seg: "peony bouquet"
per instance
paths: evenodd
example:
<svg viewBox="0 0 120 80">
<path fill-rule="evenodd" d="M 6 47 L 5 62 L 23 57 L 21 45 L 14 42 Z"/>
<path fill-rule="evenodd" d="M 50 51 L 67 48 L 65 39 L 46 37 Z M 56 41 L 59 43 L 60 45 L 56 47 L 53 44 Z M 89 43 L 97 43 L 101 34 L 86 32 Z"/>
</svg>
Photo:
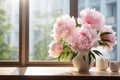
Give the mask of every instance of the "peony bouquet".
<svg viewBox="0 0 120 80">
<path fill-rule="evenodd" d="M 66 60 L 71 58 L 72 60 L 77 54 L 82 53 L 84 55 L 90 55 L 88 56 L 90 57 L 89 59 L 93 58 L 96 59 L 95 55 L 102 56 L 102 54 L 99 50 L 93 49 L 99 47 L 99 46 L 103 46 L 103 48 L 109 51 L 111 51 L 113 50 L 113 46 L 115 46 L 117 42 L 116 41 L 115 33 L 112 28 L 112 26 L 105 25 L 104 23 L 105 19 L 104 15 L 94 9 L 85 9 L 87 10 L 82 10 L 80 13 L 81 18 L 77 18 L 77 20 L 76 21 L 74 17 L 70 17 L 69 15 L 65 15 L 57 18 L 53 28 L 53 34 L 52 36 L 54 39 L 49 46 L 49 51 L 47 52 L 51 53 L 49 55 L 54 58 L 58 58 L 58 60 Z M 84 58 L 84 56 L 83 55 L 83 60 Z"/>
</svg>

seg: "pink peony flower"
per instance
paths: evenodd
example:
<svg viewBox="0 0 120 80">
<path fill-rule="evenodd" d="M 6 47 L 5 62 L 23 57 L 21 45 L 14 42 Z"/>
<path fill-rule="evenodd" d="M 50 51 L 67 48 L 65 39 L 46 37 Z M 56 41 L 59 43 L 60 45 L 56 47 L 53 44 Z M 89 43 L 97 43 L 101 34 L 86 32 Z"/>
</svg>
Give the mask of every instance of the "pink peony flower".
<svg viewBox="0 0 120 80">
<path fill-rule="evenodd" d="M 65 16 L 59 17 L 54 25 L 54 30 L 53 28 L 54 35 L 53 35 L 55 40 L 59 40 L 67 38 L 73 31 L 76 25 L 76 23 L 74 17 L 71 18 L 71 17 L 67 15 Z"/>
<path fill-rule="evenodd" d="M 99 40 L 99 38 L 96 31 L 94 29 L 93 30 L 91 26 L 86 24 L 87 25 L 84 25 L 80 28 L 76 28 L 74 31 L 73 35 L 70 35 L 72 36 L 66 39 L 66 40 L 70 45 L 72 49 L 76 52 L 85 52 L 89 51 L 90 48 L 95 47 L 99 44 L 98 43 L 97 41 Z"/>
<path fill-rule="evenodd" d="M 104 46 L 107 50 L 111 51 L 117 42 L 116 41 L 115 33 L 112 29 L 111 26 L 104 26 L 104 16 L 100 13 L 94 9 L 86 9 L 88 10 L 83 10 L 80 12 L 81 18 L 78 18 L 76 23 L 74 17 L 71 17 L 67 15 L 59 17 L 56 21 L 54 25 L 53 32 L 53 36 L 55 41 L 52 42 L 49 47 L 50 47 L 49 52 L 51 57 L 56 58 L 61 57 L 59 58 L 64 60 L 68 58 L 66 57 L 72 57 L 73 59 L 74 55 L 73 54 L 79 53 L 83 53 L 83 55 L 91 54 L 91 56 L 88 57 L 93 57 L 95 56 L 94 53 L 101 55 L 99 52 L 94 51 L 94 48 L 100 46 Z M 73 55 L 71 55 L 67 54 L 69 53 Z M 91 53 L 88 52 L 91 51 Z M 77 26 L 76 24 L 77 22 Z"/>
<path fill-rule="evenodd" d="M 102 33 L 106 32 L 110 32 L 112 34 L 107 34 L 103 36 L 101 36 L 101 40 L 110 40 L 108 41 L 104 41 L 105 45 L 106 44 L 108 45 L 104 46 L 108 51 L 112 51 L 113 50 L 113 46 L 115 46 L 117 42 L 116 39 L 115 34 L 117 34 L 113 31 L 112 26 L 108 26 L 107 25 L 103 26 L 100 32 Z M 109 41 L 110 41 L 110 42 L 109 43 Z"/>
<path fill-rule="evenodd" d="M 60 56 L 63 49 L 63 47 L 59 42 L 55 41 L 53 41 L 49 46 L 50 48 L 48 52 L 50 53 L 49 57 L 50 56 L 54 58 L 56 58 Z"/>
<path fill-rule="evenodd" d="M 83 19 L 78 18 L 78 23 L 81 24 L 90 24 L 92 28 L 93 28 L 97 30 L 99 30 L 103 24 L 104 22 L 104 16 L 100 13 L 94 9 L 88 9 L 86 10 L 82 10 L 80 13 L 80 14 L 82 18 Z"/>
</svg>

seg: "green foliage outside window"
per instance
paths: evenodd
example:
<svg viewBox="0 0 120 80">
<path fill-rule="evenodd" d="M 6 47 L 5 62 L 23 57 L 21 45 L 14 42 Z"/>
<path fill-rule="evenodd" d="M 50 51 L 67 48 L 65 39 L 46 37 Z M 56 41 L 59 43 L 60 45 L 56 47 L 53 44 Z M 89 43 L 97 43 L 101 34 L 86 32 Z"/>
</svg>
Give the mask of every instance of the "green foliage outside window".
<svg viewBox="0 0 120 80">
<path fill-rule="evenodd" d="M 54 11 L 50 13 L 45 13 L 47 14 L 42 15 L 37 19 L 41 20 L 44 19 L 48 20 L 50 16 L 52 19 L 53 17 L 53 21 L 46 21 L 46 24 L 40 25 L 41 24 L 37 24 L 33 27 L 36 27 L 40 35 L 39 36 L 39 40 L 35 43 L 34 48 L 34 50 L 32 54 L 34 55 L 32 55 L 33 57 L 33 61 L 37 61 L 41 60 L 44 61 L 49 60 L 53 60 L 53 59 L 49 57 L 48 50 L 48 46 L 51 41 L 52 41 L 51 34 L 52 34 L 51 30 L 53 26 L 53 22 L 54 23 L 56 18 L 62 14 L 62 13 L 59 9 L 58 11 Z"/>
<path fill-rule="evenodd" d="M 6 35 L 7 35 L 11 32 L 10 31 L 13 27 L 10 21 L 7 17 L 6 15 L 7 13 L 6 9 L 3 7 L 4 3 L 4 0 L 1 0 L 0 3 L 0 60 L 15 60 L 18 58 L 16 57 L 15 57 L 17 53 L 17 48 L 13 47 L 13 45 L 9 43 L 6 42 L 5 34 Z"/>
</svg>

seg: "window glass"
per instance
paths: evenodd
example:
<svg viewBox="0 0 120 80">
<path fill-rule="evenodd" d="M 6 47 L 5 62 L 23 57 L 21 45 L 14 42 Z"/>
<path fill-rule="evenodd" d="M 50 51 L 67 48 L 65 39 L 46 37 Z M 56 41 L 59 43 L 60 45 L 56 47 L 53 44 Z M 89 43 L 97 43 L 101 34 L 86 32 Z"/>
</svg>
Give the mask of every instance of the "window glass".
<svg viewBox="0 0 120 80">
<path fill-rule="evenodd" d="M 19 35 L 16 35 L 16 33 L 19 34 L 19 0 L 0 0 L 0 62 L 3 61 L 18 61 L 19 57 Z"/>
<path fill-rule="evenodd" d="M 51 35 L 52 33 L 53 26 L 57 17 L 62 15 L 65 14 L 69 14 L 69 1 L 71 0 L 29 0 L 29 18 L 30 16 L 29 21 L 29 61 L 53 61 L 53 59 L 49 58 L 48 49 L 49 49 L 48 45 L 51 43 L 52 39 Z"/>
</svg>

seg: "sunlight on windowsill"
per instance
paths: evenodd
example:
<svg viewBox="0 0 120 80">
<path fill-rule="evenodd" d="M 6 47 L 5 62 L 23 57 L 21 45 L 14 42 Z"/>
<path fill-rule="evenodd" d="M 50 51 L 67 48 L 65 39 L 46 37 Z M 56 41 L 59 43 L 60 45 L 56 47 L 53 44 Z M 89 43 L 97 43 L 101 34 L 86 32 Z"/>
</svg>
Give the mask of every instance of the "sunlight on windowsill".
<svg viewBox="0 0 120 80">
<path fill-rule="evenodd" d="M 25 75 L 64 75 L 65 73 L 65 75 L 71 71 L 75 70 L 74 69 L 70 67 L 28 67 L 26 70 Z"/>
<path fill-rule="evenodd" d="M 86 74 L 78 73 L 77 69 L 73 67 L 0 67 L 0 76 L 4 75 L 5 77 L 5 75 L 8 76 L 6 75 L 12 76 L 10 75 L 24 76 L 22 75 L 27 76 L 119 76 L 120 74 L 120 70 L 117 72 L 111 72 L 108 67 L 107 71 L 99 71 L 94 67 L 91 68 L 89 72 L 89 73 Z"/>
</svg>

